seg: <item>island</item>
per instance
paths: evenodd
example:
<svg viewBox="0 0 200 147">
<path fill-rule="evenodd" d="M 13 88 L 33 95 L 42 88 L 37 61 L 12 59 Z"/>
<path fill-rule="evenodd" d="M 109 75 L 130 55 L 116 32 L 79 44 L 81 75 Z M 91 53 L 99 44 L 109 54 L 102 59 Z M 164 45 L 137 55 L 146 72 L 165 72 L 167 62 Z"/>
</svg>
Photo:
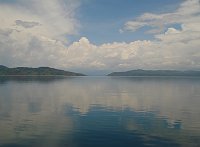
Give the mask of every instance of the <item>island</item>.
<svg viewBox="0 0 200 147">
<path fill-rule="evenodd" d="M 200 71 L 196 71 L 190 70 L 186 71 L 170 70 L 150 70 L 136 69 L 138 70 L 133 70 L 122 72 L 114 72 L 107 75 L 108 76 L 200 76 Z"/>
<path fill-rule="evenodd" d="M 78 73 L 67 71 L 62 70 L 48 67 L 40 67 L 36 68 L 26 67 L 21 67 L 11 68 L 1 65 L 0 66 L 0 76 L 85 76 L 84 74 Z"/>
</svg>

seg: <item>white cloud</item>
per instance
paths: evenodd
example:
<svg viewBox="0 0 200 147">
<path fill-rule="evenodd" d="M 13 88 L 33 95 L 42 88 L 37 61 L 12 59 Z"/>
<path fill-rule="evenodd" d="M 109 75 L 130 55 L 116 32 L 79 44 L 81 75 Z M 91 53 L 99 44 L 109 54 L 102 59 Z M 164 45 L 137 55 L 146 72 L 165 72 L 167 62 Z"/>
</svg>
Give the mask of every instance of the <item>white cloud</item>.
<svg viewBox="0 0 200 147">
<path fill-rule="evenodd" d="M 1 21 L 0 30 L 0 64 L 4 64 L 10 66 L 56 66 L 61 67 L 64 65 L 60 65 L 61 60 L 63 63 L 63 57 L 67 50 L 66 44 L 67 40 L 66 35 L 76 34 L 79 27 L 79 22 L 75 19 L 75 15 L 76 9 L 80 6 L 79 0 L 41 0 L 16 0 L 16 1 L 6 2 L 0 3 L 0 23 Z"/>
<path fill-rule="evenodd" d="M 174 28 L 170 28 L 163 34 L 157 35 L 157 40 L 151 41 L 146 40 L 130 42 L 131 43 L 120 42 L 122 43 L 117 42 L 105 44 L 98 46 L 92 44 L 85 38 L 80 39 L 80 41 L 74 43 L 69 47 L 68 52 L 68 61 L 71 61 L 71 66 L 75 68 L 92 69 L 100 69 L 109 71 L 124 70 L 135 69 L 139 68 L 148 69 L 178 69 L 182 70 L 189 69 L 200 69 L 200 48 L 199 50 L 200 42 L 200 37 L 198 33 L 194 32 L 194 34 L 190 32 L 177 30 Z"/>
<path fill-rule="evenodd" d="M 77 0 L 71 1 L 73 0 L 68 0 L 64 1 L 60 0 L 41 0 L 43 1 L 37 0 L 17 0 L 16 3 L 12 4 L 10 3 L 6 3 L 0 4 L 0 10 L 1 8 L 0 17 L 1 24 L 0 28 L 3 29 L 10 28 L 14 28 L 18 30 L 23 31 L 27 33 L 30 33 L 35 36 L 43 36 L 50 37 L 56 39 L 61 39 L 66 41 L 66 38 L 64 38 L 64 35 L 74 34 L 77 33 L 77 28 L 79 25 L 78 21 L 74 18 L 76 8 L 79 6 L 79 2 Z M 30 23 L 39 24 L 41 24 L 36 27 L 30 27 Z"/>
<path fill-rule="evenodd" d="M 64 43 L 66 39 L 62 34 L 71 34 L 76 33 L 78 25 L 77 21 L 74 17 L 75 10 L 79 3 L 71 0 L 67 1 L 70 5 L 66 5 L 67 8 L 64 8 L 60 1 L 48 1 L 46 0 L 41 2 L 37 1 L 28 1 L 32 3 L 27 8 L 28 2 L 26 1 L 18 0 L 25 5 L 18 6 L 14 5 L 0 5 L 1 12 L 0 13 L 1 24 L 0 29 L 0 64 L 11 66 L 48 66 L 65 69 L 79 71 L 95 71 L 103 70 L 108 72 L 112 71 L 127 70 L 140 68 L 147 69 L 200 69 L 200 27 L 200 12 L 198 0 L 192 0 L 184 1 L 175 12 L 162 14 L 154 14 L 146 13 L 140 16 L 137 20 L 126 24 L 130 25 L 129 29 L 133 31 L 143 26 L 149 25 L 154 27 L 154 32 L 156 32 L 154 40 L 139 40 L 128 43 L 124 42 L 116 42 L 99 45 L 92 44 L 86 37 L 82 37 L 79 41 L 73 43 L 68 46 Z M 174 23 L 178 23 L 182 26 L 180 30 L 170 27 L 163 33 L 158 33 L 161 28 Z M 16 20 L 18 20 L 18 24 L 16 26 Z"/>
<path fill-rule="evenodd" d="M 142 22 L 132 21 L 128 21 L 125 25 L 125 30 L 132 31 L 133 31 L 133 32 L 142 27 L 146 26 L 148 24 L 146 22 Z"/>
<path fill-rule="evenodd" d="M 148 26 L 153 28 L 149 30 L 148 33 L 157 33 L 161 32 L 170 25 L 179 24 L 190 23 L 194 23 L 197 21 L 199 22 L 200 9 L 200 5 L 199 0 L 187 0 L 182 3 L 181 3 L 179 8 L 173 12 L 169 13 L 156 14 L 150 13 L 145 13 L 134 20 L 129 21 L 125 24 L 124 29 L 124 30 L 129 31 L 133 31 L 133 32 L 143 27 Z"/>
</svg>

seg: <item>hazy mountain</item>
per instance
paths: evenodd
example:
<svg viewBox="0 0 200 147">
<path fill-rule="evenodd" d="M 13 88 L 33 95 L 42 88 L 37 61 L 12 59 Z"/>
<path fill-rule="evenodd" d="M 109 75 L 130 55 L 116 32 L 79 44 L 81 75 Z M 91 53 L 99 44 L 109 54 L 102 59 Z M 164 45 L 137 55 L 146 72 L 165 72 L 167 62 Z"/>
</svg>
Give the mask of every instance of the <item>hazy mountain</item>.
<svg viewBox="0 0 200 147">
<path fill-rule="evenodd" d="M 23 67 L 9 68 L 5 66 L 1 65 L 0 66 L 0 75 L 39 75 L 37 76 L 47 75 L 52 76 L 50 75 L 55 75 L 72 76 L 84 76 L 84 74 L 71 72 L 57 69 L 52 68 L 48 67 L 31 68 L 27 67 Z"/>
<path fill-rule="evenodd" d="M 134 70 L 122 72 L 114 72 L 107 75 L 109 76 L 200 76 L 200 71 L 185 71 L 169 70 L 148 70 L 136 69 L 138 70 Z"/>
</svg>

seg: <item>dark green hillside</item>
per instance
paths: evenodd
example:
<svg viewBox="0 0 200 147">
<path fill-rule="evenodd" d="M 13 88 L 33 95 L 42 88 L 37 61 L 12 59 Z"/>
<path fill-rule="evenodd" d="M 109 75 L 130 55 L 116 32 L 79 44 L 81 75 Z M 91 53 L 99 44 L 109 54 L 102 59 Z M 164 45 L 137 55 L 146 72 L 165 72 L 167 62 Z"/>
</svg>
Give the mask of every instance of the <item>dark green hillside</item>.
<svg viewBox="0 0 200 147">
<path fill-rule="evenodd" d="M 0 75 L 8 75 L 6 76 L 15 75 L 29 75 L 44 76 L 42 75 L 47 76 L 57 75 L 70 76 L 84 76 L 84 74 L 77 73 L 61 70 L 48 67 L 31 68 L 27 67 L 23 67 L 9 68 L 5 66 L 1 65 L 0 66 Z"/>
<path fill-rule="evenodd" d="M 114 72 L 108 75 L 109 76 L 200 76 L 200 71 L 185 71 L 169 70 L 147 70 L 137 69 L 139 70 L 134 70 L 123 72 Z"/>
</svg>

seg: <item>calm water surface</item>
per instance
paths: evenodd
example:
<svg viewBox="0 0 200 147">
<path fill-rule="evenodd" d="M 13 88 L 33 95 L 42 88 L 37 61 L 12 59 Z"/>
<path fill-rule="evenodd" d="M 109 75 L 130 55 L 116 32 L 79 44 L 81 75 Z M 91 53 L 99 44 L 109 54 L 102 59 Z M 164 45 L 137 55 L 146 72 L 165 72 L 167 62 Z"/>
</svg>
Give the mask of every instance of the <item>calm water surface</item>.
<svg viewBox="0 0 200 147">
<path fill-rule="evenodd" d="M 41 77 L 40 78 L 34 77 L 7 77 L 0 77 L 0 147 L 6 147 L 25 146 L 32 147 L 63 147 L 104 147 L 163 146 L 175 147 L 179 146 L 183 146 L 200 147 L 200 78 L 152 77 L 134 77 L 130 78 L 95 77 L 73 77 L 69 78 Z"/>
</svg>

